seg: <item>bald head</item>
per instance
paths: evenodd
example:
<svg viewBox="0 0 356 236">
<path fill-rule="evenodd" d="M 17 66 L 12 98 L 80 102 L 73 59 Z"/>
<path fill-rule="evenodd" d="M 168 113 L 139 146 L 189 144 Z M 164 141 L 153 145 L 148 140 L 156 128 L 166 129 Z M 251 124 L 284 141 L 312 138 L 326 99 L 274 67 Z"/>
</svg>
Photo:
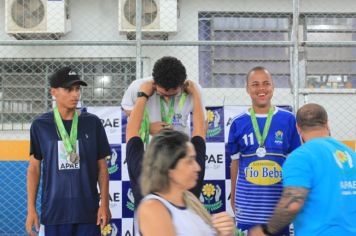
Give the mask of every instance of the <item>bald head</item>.
<svg viewBox="0 0 356 236">
<path fill-rule="evenodd" d="M 270 77 L 272 81 L 272 77 L 269 71 L 264 67 L 260 66 L 257 66 L 253 68 L 247 73 L 246 80 L 246 85 L 248 85 L 249 80 L 252 74 L 254 74 L 256 72 L 264 72 L 268 77 L 269 75 L 269 79 Z M 273 84 L 273 81 L 272 82 Z"/>
<path fill-rule="evenodd" d="M 326 111 L 323 107 L 319 105 L 314 103 L 303 105 L 297 112 L 296 118 L 298 127 L 303 131 L 316 130 L 320 129 L 327 128 L 328 117 Z"/>
</svg>

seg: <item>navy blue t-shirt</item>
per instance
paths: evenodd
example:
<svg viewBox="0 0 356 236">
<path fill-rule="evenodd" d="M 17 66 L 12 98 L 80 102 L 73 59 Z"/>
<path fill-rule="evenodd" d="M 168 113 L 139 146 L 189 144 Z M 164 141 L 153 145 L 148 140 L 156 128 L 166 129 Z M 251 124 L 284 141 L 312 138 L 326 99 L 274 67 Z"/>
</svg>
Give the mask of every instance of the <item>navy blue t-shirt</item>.
<svg viewBox="0 0 356 236">
<path fill-rule="evenodd" d="M 74 164 L 68 161 L 64 147 L 55 125 L 53 111 L 42 115 L 34 120 L 31 126 L 30 135 L 30 155 L 34 155 L 35 159 L 42 160 L 43 168 L 42 199 L 41 223 L 45 225 L 67 224 L 80 223 L 96 223 L 99 200 L 100 199 L 97 188 L 98 178 L 98 160 L 111 155 L 111 151 L 103 125 L 98 117 L 89 113 L 80 113 L 78 121 L 77 152 L 80 156 L 80 160 L 79 164 Z M 70 133 L 72 120 L 64 120 L 63 123 L 69 135 Z"/>
</svg>

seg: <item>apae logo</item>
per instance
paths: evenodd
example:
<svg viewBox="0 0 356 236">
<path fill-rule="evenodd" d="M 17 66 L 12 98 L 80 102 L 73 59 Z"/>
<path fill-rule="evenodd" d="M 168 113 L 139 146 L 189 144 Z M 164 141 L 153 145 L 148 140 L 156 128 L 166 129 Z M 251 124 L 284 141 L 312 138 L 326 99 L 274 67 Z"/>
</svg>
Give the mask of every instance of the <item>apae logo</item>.
<svg viewBox="0 0 356 236">
<path fill-rule="evenodd" d="M 218 210 L 223 206 L 222 195 L 223 192 L 219 184 L 214 185 L 213 183 L 207 183 L 203 186 L 202 191 L 202 192 L 199 198 L 200 200 L 204 205 L 207 210 L 211 213 Z"/>
<path fill-rule="evenodd" d="M 219 135 L 222 130 L 220 123 L 221 116 L 220 115 L 218 110 L 209 110 L 207 111 L 208 127 L 207 136 L 209 137 L 213 137 Z"/>
<path fill-rule="evenodd" d="M 131 186 L 129 181 L 123 181 L 122 184 L 122 209 L 123 217 L 126 218 L 133 218 L 134 214 L 135 205 L 135 201 Z"/>
<path fill-rule="evenodd" d="M 206 168 L 218 169 L 224 162 L 223 161 L 223 159 L 224 155 L 222 154 L 206 154 L 205 157 L 206 165 L 207 163 Z"/>
<path fill-rule="evenodd" d="M 111 223 L 107 225 L 101 230 L 101 235 L 104 236 L 117 236 L 118 234 L 118 228 L 115 223 Z"/>
<path fill-rule="evenodd" d="M 118 206 L 119 206 L 120 200 L 120 192 L 110 192 L 109 194 L 110 208 L 114 208 Z"/>
<path fill-rule="evenodd" d="M 109 127 L 112 128 L 116 128 L 120 127 L 120 119 L 118 118 L 108 118 L 104 119 L 100 119 L 104 127 L 105 128 Z"/>
<path fill-rule="evenodd" d="M 349 170 L 353 168 L 353 161 L 351 156 L 346 150 L 345 152 L 338 150 L 336 150 L 336 151 L 333 155 L 337 165 L 338 165 L 340 169 L 347 170 Z"/>
<path fill-rule="evenodd" d="M 118 158 L 118 154 L 115 148 L 112 148 L 111 151 L 112 151 L 112 155 L 107 158 L 108 170 L 108 171 L 110 175 L 116 173 L 119 169 L 118 164 L 116 162 Z"/>
<path fill-rule="evenodd" d="M 283 144 L 283 132 L 281 130 L 277 130 L 279 131 L 275 132 L 275 143 L 278 144 Z"/>
<path fill-rule="evenodd" d="M 130 187 L 127 193 L 127 196 L 128 200 L 126 204 L 126 207 L 133 212 L 134 211 L 135 203 L 133 193 L 131 188 Z"/>
</svg>

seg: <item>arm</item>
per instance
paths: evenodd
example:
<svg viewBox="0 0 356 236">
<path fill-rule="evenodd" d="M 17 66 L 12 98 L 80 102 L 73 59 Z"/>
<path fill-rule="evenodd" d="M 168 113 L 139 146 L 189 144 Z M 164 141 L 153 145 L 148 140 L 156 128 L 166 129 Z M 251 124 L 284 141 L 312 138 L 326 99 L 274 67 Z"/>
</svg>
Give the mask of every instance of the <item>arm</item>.
<svg viewBox="0 0 356 236">
<path fill-rule="evenodd" d="M 27 172 L 27 210 L 28 210 L 26 222 L 26 230 L 29 235 L 36 235 L 32 230 L 33 225 L 35 225 L 37 232 L 39 231 L 39 224 L 38 215 L 36 211 L 36 198 L 38 190 L 39 182 L 40 182 L 41 166 L 41 161 L 36 159 L 35 159 L 33 155 L 30 156 L 28 171 Z"/>
<path fill-rule="evenodd" d="M 239 165 L 239 160 L 237 159 L 231 161 L 230 169 L 231 183 L 231 198 L 230 200 L 232 209 L 235 214 L 235 199 L 236 183 L 238 171 Z"/>
<path fill-rule="evenodd" d="M 185 89 L 193 98 L 193 128 L 192 137 L 196 136 L 200 136 L 201 137 L 205 140 L 206 134 L 206 125 L 204 112 L 204 108 L 202 104 L 202 101 L 201 94 L 196 84 L 192 81 L 188 80 L 186 83 L 186 87 Z"/>
<path fill-rule="evenodd" d="M 121 101 L 121 106 L 122 110 L 126 113 L 127 117 L 129 117 L 131 112 L 133 108 L 137 97 L 137 93 L 139 88 L 139 85 L 140 81 L 136 80 L 130 84 L 125 92 Z"/>
<path fill-rule="evenodd" d="M 239 126 L 239 125 L 235 123 L 238 121 L 233 121 L 233 122 L 230 127 L 229 132 L 227 147 L 231 160 L 230 168 L 231 186 L 231 196 L 230 200 L 231 206 L 235 214 L 235 202 L 236 184 L 238 173 L 239 168 L 240 148 L 239 141 L 238 143 L 239 137 L 239 131 L 235 128 Z"/>
<path fill-rule="evenodd" d="M 107 225 L 110 221 L 111 217 L 111 215 L 109 207 L 109 175 L 108 173 L 106 159 L 104 158 L 99 160 L 98 161 L 98 180 L 100 191 L 101 198 L 101 202 L 100 206 L 98 210 L 97 219 L 97 225 L 101 224 L 101 229 Z"/>
<path fill-rule="evenodd" d="M 309 190 L 305 188 L 297 187 L 285 187 L 283 191 L 281 199 L 279 201 L 271 218 L 266 226 L 268 231 L 272 234 L 274 234 L 278 232 L 291 223 L 297 214 L 302 208 L 304 204 L 305 200 L 308 195 Z M 261 226 L 256 226 L 250 231 L 248 235 L 264 235 Z"/>
<path fill-rule="evenodd" d="M 133 137 L 139 136 L 139 132 L 144 113 L 146 102 L 147 104 L 147 98 L 143 97 L 140 97 L 136 99 L 135 105 L 132 111 L 128 120 L 128 122 L 126 130 L 126 141 L 130 140 Z M 149 96 L 153 94 L 154 90 L 153 81 L 147 81 L 141 85 L 140 90 Z"/>
<path fill-rule="evenodd" d="M 166 207 L 160 202 L 156 200 L 148 200 L 140 204 L 138 211 L 138 224 L 140 232 L 145 236 L 175 236 L 176 234 L 172 220 L 170 215 Z"/>
<path fill-rule="evenodd" d="M 205 173 L 205 164 L 206 146 L 205 142 L 206 132 L 206 128 L 204 120 L 204 109 L 202 105 L 201 96 L 200 92 L 197 86 L 194 82 L 187 80 L 185 86 L 185 91 L 191 95 L 193 99 L 193 128 L 191 141 L 195 148 L 197 155 L 196 160 L 202 170 L 199 172 L 196 186 L 189 190 L 198 198 L 200 196 L 203 184 Z"/>
</svg>

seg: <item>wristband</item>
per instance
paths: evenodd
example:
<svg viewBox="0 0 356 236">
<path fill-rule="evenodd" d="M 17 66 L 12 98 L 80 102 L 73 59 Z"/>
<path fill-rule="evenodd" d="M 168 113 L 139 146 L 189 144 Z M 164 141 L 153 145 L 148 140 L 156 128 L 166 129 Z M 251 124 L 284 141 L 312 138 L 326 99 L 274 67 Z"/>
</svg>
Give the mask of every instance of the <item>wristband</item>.
<svg viewBox="0 0 356 236">
<path fill-rule="evenodd" d="M 146 93 L 145 93 L 141 91 L 137 93 L 137 97 L 145 97 L 148 101 L 149 97 Z"/>
</svg>

